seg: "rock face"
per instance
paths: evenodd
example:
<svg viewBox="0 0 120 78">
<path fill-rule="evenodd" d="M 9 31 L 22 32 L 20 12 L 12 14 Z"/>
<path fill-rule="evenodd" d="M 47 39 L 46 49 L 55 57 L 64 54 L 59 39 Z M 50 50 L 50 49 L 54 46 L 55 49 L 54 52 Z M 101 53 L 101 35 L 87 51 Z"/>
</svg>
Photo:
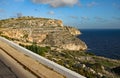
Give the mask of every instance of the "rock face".
<svg viewBox="0 0 120 78">
<path fill-rule="evenodd" d="M 120 66 L 116 67 L 111 69 L 112 71 L 120 76 Z"/>
<path fill-rule="evenodd" d="M 17 42 L 31 43 L 35 42 L 36 43 L 40 46 L 48 46 L 63 50 L 86 50 L 87 48 L 86 44 L 82 41 L 76 37 L 76 36 L 81 34 L 79 30 L 76 29 L 71 27 L 63 26 L 63 24 L 61 20 L 49 19 L 45 18 L 41 18 L 25 17 L 21 17 L 19 18 L 14 18 L 5 20 L 1 20 L 0 23 L 0 33 L 2 36 L 6 36 L 13 39 L 14 40 L 19 41 Z"/>
</svg>

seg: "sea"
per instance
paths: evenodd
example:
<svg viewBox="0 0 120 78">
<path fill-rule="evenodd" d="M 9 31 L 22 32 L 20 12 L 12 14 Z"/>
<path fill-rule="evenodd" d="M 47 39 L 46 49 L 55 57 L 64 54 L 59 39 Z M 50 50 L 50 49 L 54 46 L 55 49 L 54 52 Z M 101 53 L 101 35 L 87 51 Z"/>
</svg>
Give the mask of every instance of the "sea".
<svg viewBox="0 0 120 78">
<path fill-rule="evenodd" d="M 91 52 L 98 56 L 101 56 L 113 59 L 117 59 L 120 60 L 120 29 L 80 29 L 80 30 L 82 34 L 79 36 L 77 37 L 79 38 L 87 44 L 88 48 L 87 52 Z"/>
</svg>

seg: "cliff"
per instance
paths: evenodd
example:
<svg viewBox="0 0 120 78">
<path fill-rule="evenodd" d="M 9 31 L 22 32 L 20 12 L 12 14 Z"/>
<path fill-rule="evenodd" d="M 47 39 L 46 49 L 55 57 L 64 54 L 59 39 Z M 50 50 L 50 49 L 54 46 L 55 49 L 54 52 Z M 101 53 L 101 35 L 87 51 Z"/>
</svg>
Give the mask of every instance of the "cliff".
<svg viewBox="0 0 120 78">
<path fill-rule="evenodd" d="M 120 77 L 119 72 L 120 64 L 120 60 L 115 60 L 102 57 L 98 56 L 95 56 L 94 54 L 84 51 L 80 51 L 82 50 L 86 50 L 87 48 L 86 44 L 82 41 L 75 36 L 77 36 L 81 34 L 81 32 L 75 28 L 71 27 L 64 26 L 61 20 L 51 19 L 43 18 L 25 17 L 22 17 L 18 18 L 13 18 L 4 20 L 0 20 L 0 35 L 5 37 L 15 42 L 39 55 L 41 55 L 48 59 L 53 61 L 74 71 L 75 71 L 80 74 L 83 75 L 88 78 L 118 78 Z M 33 44 L 34 43 L 36 44 Z M 60 51 L 62 52 L 59 52 Z"/>
<path fill-rule="evenodd" d="M 75 36 L 82 34 L 80 32 L 80 31 L 75 28 L 71 27 L 63 26 L 63 24 L 61 20 L 52 19 L 44 18 L 25 17 L 20 17 L 18 18 L 13 18 L 4 20 L 0 20 L 0 34 L 3 36 L 9 37 L 10 38 L 18 43 L 30 43 L 28 44 L 35 42 L 33 43 L 37 43 L 40 46 L 49 46 L 53 48 L 53 49 L 60 50 L 86 50 L 87 48 L 86 44 Z"/>
</svg>

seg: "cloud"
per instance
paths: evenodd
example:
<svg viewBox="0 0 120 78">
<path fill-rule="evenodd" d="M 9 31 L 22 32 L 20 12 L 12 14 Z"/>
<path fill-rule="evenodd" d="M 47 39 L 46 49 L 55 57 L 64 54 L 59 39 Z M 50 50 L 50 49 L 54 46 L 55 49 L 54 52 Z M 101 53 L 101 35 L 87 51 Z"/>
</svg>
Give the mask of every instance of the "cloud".
<svg viewBox="0 0 120 78">
<path fill-rule="evenodd" d="M 48 4 L 52 7 L 56 8 L 57 7 L 70 6 L 72 6 L 79 3 L 79 0 L 32 0 L 32 2 L 39 4 Z"/>
<path fill-rule="evenodd" d="M 42 11 L 39 9 L 34 9 L 34 11 L 38 12 Z"/>
<path fill-rule="evenodd" d="M 97 3 L 95 2 L 90 2 L 92 3 L 88 3 L 87 6 L 88 7 L 92 7 L 97 5 Z"/>
<path fill-rule="evenodd" d="M 52 11 L 49 11 L 48 14 L 52 15 L 56 14 Z"/>
<path fill-rule="evenodd" d="M 23 2 L 25 0 L 15 0 L 13 1 L 19 2 Z"/>
<path fill-rule="evenodd" d="M 77 4 L 79 7 L 82 7 L 82 5 L 79 0 Z"/>
<path fill-rule="evenodd" d="M 81 16 L 81 23 L 83 24 L 88 22 L 88 20 L 91 20 L 86 16 Z"/>
<path fill-rule="evenodd" d="M 6 11 L 2 9 L 1 10 L 0 8 L 0 13 L 2 13 Z"/>
<path fill-rule="evenodd" d="M 93 17 L 97 20 L 103 20 L 103 18 L 101 17 L 95 16 L 97 17 Z"/>
<path fill-rule="evenodd" d="M 120 5 L 116 3 L 111 4 L 114 5 L 112 6 L 120 10 Z"/>
<path fill-rule="evenodd" d="M 111 17 L 114 19 L 120 21 L 120 17 Z"/>
<path fill-rule="evenodd" d="M 7 0 L 0 0 L 0 5 L 8 5 L 8 4 Z"/>
<path fill-rule="evenodd" d="M 104 22 L 108 21 L 104 19 L 104 18 L 96 16 L 96 17 L 93 18 L 98 22 Z"/>
<path fill-rule="evenodd" d="M 73 19 L 78 19 L 78 17 L 76 16 L 68 16 Z"/>
<path fill-rule="evenodd" d="M 38 9 L 34 9 L 34 11 L 40 11 Z"/>
<path fill-rule="evenodd" d="M 86 16 L 82 16 L 81 19 L 84 20 L 88 20 L 90 19 Z"/>
<path fill-rule="evenodd" d="M 16 13 L 17 18 L 18 17 L 22 17 L 24 15 L 20 12 L 18 13 Z"/>
</svg>

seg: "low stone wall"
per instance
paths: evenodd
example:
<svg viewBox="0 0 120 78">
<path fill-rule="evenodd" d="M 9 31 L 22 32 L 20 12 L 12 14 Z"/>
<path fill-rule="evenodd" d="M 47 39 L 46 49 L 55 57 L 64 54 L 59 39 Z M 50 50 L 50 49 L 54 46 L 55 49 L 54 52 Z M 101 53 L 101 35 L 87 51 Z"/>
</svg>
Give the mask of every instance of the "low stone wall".
<svg viewBox="0 0 120 78">
<path fill-rule="evenodd" d="M 67 78 L 87 78 L 79 74 L 64 67 L 58 64 L 56 64 L 56 63 L 45 58 L 30 51 L 22 47 L 17 44 L 16 44 L 13 42 L 6 39 L 2 37 L 0 37 L 0 40 L 4 42 L 13 47 L 19 51 L 22 52 L 27 55 L 31 57 L 44 65 L 50 68 L 59 73 L 63 75 Z"/>
</svg>

